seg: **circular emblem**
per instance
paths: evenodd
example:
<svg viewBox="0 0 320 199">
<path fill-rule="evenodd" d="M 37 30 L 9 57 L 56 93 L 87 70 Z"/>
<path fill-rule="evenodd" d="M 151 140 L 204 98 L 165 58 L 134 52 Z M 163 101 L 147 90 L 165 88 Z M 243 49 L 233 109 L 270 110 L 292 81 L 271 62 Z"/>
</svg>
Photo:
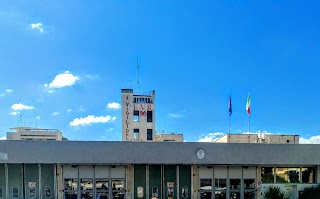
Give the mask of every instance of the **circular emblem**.
<svg viewBox="0 0 320 199">
<path fill-rule="evenodd" d="M 203 159 L 205 157 L 205 153 L 203 149 L 198 149 L 196 153 L 196 157 L 199 159 Z"/>
</svg>

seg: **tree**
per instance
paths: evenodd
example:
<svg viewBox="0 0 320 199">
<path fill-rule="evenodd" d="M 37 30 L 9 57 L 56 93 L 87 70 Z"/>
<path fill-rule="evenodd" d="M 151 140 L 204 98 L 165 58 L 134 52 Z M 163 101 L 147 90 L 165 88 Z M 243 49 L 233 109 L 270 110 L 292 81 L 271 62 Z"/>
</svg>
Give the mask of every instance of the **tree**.
<svg viewBox="0 0 320 199">
<path fill-rule="evenodd" d="M 320 185 L 316 185 L 318 186 L 314 186 L 305 188 L 301 195 L 300 194 L 299 199 L 307 199 L 316 198 L 320 198 Z"/>
<path fill-rule="evenodd" d="M 284 199 L 284 192 L 279 188 L 281 187 L 277 187 L 271 186 L 270 187 L 269 186 L 264 194 L 265 199 Z"/>
</svg>

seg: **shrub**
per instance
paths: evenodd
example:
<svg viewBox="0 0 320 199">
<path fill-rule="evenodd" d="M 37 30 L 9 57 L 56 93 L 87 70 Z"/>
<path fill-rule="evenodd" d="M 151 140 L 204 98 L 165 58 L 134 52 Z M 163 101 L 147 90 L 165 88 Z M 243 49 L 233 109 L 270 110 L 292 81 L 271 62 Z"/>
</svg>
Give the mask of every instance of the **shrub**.
<svg viewBox="0 0 320 199">
<path fill-rule="evenodd" d="M 320 198 L 320 185 L 316 185 L 318 186 L 309 187 L 305 188 L 301 195 L 300 194 L 299 199 L 307 199 Z"/>
<path fill-rule="evenodd" d="M 277 187 L 271 186 L 270 187 L 269 186 L 264 194 L 265 199 L 284 199 L 284 192 L 279 188 L 281 187 Z"/>
</svg>

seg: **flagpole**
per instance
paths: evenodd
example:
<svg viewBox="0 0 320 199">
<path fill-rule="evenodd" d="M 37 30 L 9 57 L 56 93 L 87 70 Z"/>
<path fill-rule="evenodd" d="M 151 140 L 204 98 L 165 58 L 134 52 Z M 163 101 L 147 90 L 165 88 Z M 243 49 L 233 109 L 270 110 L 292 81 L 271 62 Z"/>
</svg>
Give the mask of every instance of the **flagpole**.
<svg viewBox="0 0 320 199">
<path fill-rule="evenodd" d="M 250 116 L 251 112 L 250 108 L 251 110 L 250 105 L 250 90 L 249 92 L 247 100 L 246 107 L 246 108 L 248 115 L 248 131 L 250 134 Z"/>
<path fill-rule="evenodd" d="M 229 94 L 229 126 L 228 124 L 229 132 L 229 137 L 230 135 L 230 117 L 232 113 L 232 109 L 231 94 L 231 89 L 230 87 Z"/>
<path fill-rule="evenodd" d="M 250 113 L 248 116 L 248 128 L 250 134 Z"/>
<path fill-rule="evenodd" d="M 229 115 L 229 135 L 230 133 L 230 113 Z"/>
</svg>

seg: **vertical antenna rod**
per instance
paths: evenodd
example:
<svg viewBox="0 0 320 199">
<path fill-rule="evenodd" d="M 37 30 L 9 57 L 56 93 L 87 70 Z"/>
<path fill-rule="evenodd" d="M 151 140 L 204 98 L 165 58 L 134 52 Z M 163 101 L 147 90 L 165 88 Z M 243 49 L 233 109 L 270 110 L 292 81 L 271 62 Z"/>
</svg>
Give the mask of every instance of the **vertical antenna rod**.
<svg viewBox="0 0 320 199">
<path fill-rule="evenodd" d="M 35 105 L 34 110 L 35 108 L 35 126 L 37 129 L 37 107 L 36 100 L 34 100 Z"/>
<path fill-rule="evenodd" d="M 138 92 L 140 92 L 140 78 L 139 63 L 139 57 L 137 52 L 137 82 Z"/>
</svg>

